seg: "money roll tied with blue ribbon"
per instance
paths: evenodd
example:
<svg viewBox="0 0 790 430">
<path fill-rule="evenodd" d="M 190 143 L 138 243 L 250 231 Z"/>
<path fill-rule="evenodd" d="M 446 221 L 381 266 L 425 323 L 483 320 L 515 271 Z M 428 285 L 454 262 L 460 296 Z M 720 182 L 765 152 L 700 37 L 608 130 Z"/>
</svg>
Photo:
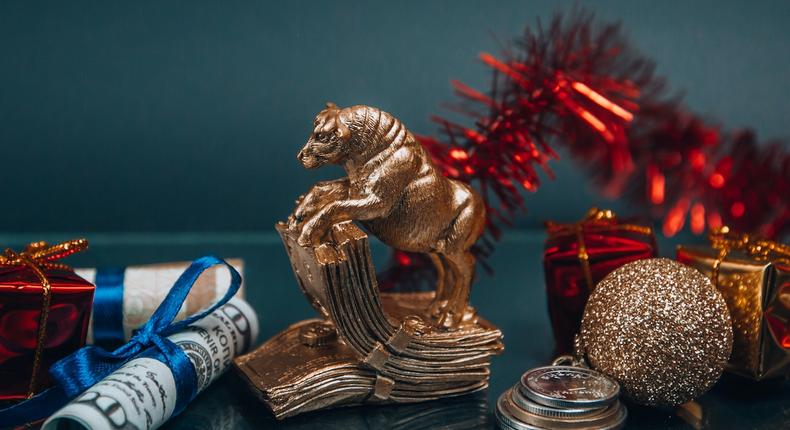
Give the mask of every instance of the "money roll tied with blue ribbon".
<svg viewBox="0 0 790 430">
<path fill-rule="evenodd" d="M 76 268 L 75 272 L 84 279 L 94 284 L 96 288 L 86 343 L 100 346 L 106 349 L 114 348 L 130 340 L 135 331 L 144 325 L 164 299 L 169 289 L 191 262 L 166 262 L 162 263 L 117 267 Z M 223 267 L 215 266 L 207 269 L 195 283 L 176 317 L 179 320 L 202 309 L 222 297 L 230 280 L 230 275 Z M 224 260 L 244 276 L 244 260 L 233 258 Z M 244 298 L 244 281 L 234 297 Z"/>
<path fill-rule="evenodd" d="M 109 423 L 120 424 L 121 415 L 130 428 L 156 428 L 170 418 L 182 412 L 194 397 L 228 367 L 233 357 L 244 352 L 252 346 L 258 330 L 258 322 L 254 311 L 241 299 L 232 299 L 241 286 L 241 276 L 231 265 L 216 257 L 206 256 L 194 261 L 181 275 L 146 324 L 141 327 L 127 343 L 112 351 L 95 346 L 87 346 L 55 363 L 50 369 L 54 386 L 27 400 L 0 411 L 0 422 L 4 426 L 15 426 L 41 420 L 54 414 L 43 426 L 47 429 L 59 429 L 63 423 L 69 428 L 104 428 Z M 224 295 L 209 307 L 180 321 L 174 321 L 192 287 L 203 272 L 214 265 L 225 265 L 230 273 L 230 285 Z M 134 415 L 132 406 L 148 406 L 140 396 L 153 387 L 158 387 L 150 400 L 158 406 L 157 414 Z M 126 388 L 134 391 L 135 382 L 141 385 L 140 391 L 128 396 L 129 404 L 124 405 L 123 392 Z M 124 413 L 120 415 L 101 407 L 115 401 Z M 149 380 L 143 380 L 138 374 L 148 375 Z"/>
</svg>

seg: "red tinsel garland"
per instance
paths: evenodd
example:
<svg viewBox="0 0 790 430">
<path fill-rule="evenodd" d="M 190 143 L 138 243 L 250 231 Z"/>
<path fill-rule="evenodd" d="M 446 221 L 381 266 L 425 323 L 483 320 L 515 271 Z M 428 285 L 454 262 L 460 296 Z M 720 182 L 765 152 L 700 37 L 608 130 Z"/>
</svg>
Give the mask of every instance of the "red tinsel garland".
<svg viewBox="0 0 790 430">
<path fill-rule="evenodd" d="M 435 116 L 444 138 L 417 136 L 447 176 L 478 185 L 488 205 L 488 233 L 478 246 L 478 254 L 488 255 L 501 232 L 499 224 L 510 224 L 514 214 L 524 206 L 523 189 L 534 193 L 540 185 L 538 169 L 553 177 L 548 161 L 559 158 L 551 145 L 563 145 L 577 162 L 588 169 L 605 194 L 612 197 L 627 196 L 638 208 L 651 208 L 651 215 L 663 218 L 663 231 L 668 237 L 678 233 L 687 222 L 695 234 L 725 224 L 744 232 L 755 232 L 772 239 L 790 233 L 790 156 L 783 141 L 760 145 L 751 131 L 726 134 L 685 110 L 677 97 L 668 96 L 663 79 L 654 76 L 654 64 L 631 49 L 617 24 L 597 25 L 589 12 L 575 11 L 566 18 L 557 14 L 548 27 L 527 28 L 523 37 L 499 58 L 483 53 L 479 58 L 494 71 L 491 91 L 485 94 L 456 81 L 452 84 L 462 101 L 452 109 L 471 120 L 468 125 Z M 422 278 L 421 272 L 431 266 L 418 256 L 397 251 L 385 285 Z"/>
</svg>

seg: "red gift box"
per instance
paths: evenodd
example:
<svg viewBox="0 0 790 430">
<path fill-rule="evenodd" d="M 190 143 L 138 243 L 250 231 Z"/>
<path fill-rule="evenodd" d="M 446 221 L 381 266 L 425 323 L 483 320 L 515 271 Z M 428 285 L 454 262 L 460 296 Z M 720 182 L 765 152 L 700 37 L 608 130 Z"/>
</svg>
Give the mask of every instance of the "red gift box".
<svg viewBox="0 0 790 430">
<path fill-rule="evenodd" d="M 544 248 L 544 270 L 549 313 L 554 334 L 556 354 L 565 354 L 573 352 L 573 338 L 578 333 L 585 305 L 590 294 L 598 282 L 612 271 L 625 264 L 633 261 L 657 256 L 657 248 L 654 234 L 650 227 L 620 222 L 612 211 L 592 208 L 584 220 L 573 224 L 546 223 L 548 235 Z"/>
<path fill-rule="evenodd" d="M 86 248 L 88 243 L 82 239 L 50 247 L 42 242 L 31 244 L 25 251 L 18 253 L 8 250 L 0 258 L 0 400 L 23 399 L 51 385 L 48 370 L 53 363 L 70 354 L 84 345 L 93 300 L 94 286 L 74 273 L 69 267 L 52 261 Z"/>
</svg>

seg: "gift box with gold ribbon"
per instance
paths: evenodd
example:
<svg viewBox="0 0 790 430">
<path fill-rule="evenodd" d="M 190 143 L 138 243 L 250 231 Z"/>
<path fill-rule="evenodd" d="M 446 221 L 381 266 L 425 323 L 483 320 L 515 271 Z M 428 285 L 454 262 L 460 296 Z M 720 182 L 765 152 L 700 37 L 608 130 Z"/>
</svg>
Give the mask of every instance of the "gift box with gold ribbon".
<svg viewBox="0 0 790 430">
<path fill-rule="evenodd" d="M 94 286 L 74 273 L 71 268 L 55 261 L 87 248 L 87 241 L 81 239 L 51 246 L 41 242 L 31 244 L 24 251 L 18 252 L 8 249 L 0 257 L 0 400 L 13 400 L 27 398 L 49 386 L 50 381 L 48 370 L 51 364 L 75 351 L 84 345 L 93 298 Z"/>
<path fill-rule="evenodd" d="M 677 260 L 696 268 L 706 275 L 723 294 L 731 314 L 734 334 L 734 344 L 728 367 L 728 371 L 757 380 L 790 376 L 790 246 L 741 234 L 737 234 L 724 227 L 709 233 L 710 246 L 678 246 L 677 251 Z"/>
<path fill-rule="evenodd" d="M 583 220 L 575 223 L 565 224 L 546 222 L 548 236 L 544 248 L 544 267 L 549 313 L 554 334 L 557 353 L 563 354 L 573 352 L 573 337 L 578 333 L 585 305 L 590 294 L 597 283 L 612 271 L 629 262 L 657 256 L 657 248 L 654 234 L 650 227 L 620 220 L 612 211 L 591 208 Z"/>
</svg>

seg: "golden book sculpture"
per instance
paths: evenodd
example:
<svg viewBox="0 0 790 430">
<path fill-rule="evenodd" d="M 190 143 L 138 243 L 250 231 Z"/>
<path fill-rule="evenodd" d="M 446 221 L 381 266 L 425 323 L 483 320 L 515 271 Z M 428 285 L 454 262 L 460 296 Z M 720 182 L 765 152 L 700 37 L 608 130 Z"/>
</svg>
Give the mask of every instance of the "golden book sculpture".
<svg viewBox="0 0 790 430">
<path fill-rule="evenodd" d="M 298 285 L 321 318 L 296 323 L 262 345 L 259 349 L 234 361 L 242 376 L 279 419 L 320 408 L 369 403 L 414 402 L 478 391 L 488 386 L 490 357 L 503 351 L 501 331 L 478 316 L 468 302 L 476 262 L 470 249 L 482 232 L 485 222 L 484 204 L 470 186 L 442 176 L 433 165 L 426 151 L 394 116 L 373 107 L 357 106 L 341 109 L 330 103 L 315 119 L 313 132 L 297 157 L 307 169 L 330 163 L 342 165 L 349 177 L 317 184 L 297 201 L 296 209 L 286 222 L 276 226 L 288 253 Z M 436 292 L 400 293 L 379 293 L 367 235 L 353 222 L 357 222 L 385 243 L 398 249 L 429 254 L 437 269 Z"/>
</svg>

